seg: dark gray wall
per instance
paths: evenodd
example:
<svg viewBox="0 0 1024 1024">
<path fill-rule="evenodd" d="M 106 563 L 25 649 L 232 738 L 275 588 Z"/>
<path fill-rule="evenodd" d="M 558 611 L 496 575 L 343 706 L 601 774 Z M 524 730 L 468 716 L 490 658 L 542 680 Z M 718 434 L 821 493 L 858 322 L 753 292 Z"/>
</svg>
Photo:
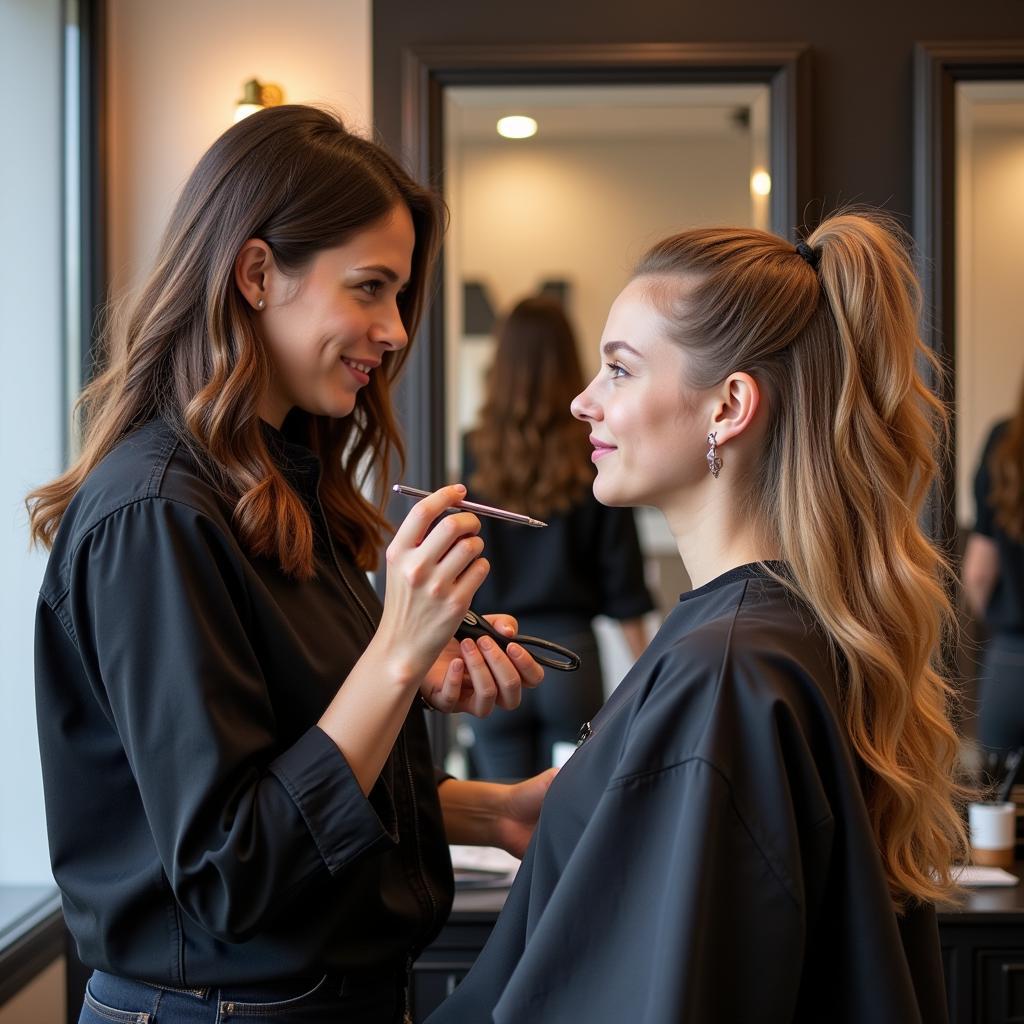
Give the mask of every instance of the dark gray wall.
<svg viewBox="0 0 1024 1024">
<path fill-rule="evenodd" d="M 519 0 L 515 4 L 481 0 L 373 0 L 373 60 L 375 121 L 385 143 L 399 152 L 401 137 L 401 54 L 403 47 L 419 44 L 606 43 L 623 42 L 794 42 L 811 47 L 813 106 L 813 193 L 828 209 L 855 201 L 884 207 L 910 225 L 912 206 L 912 62 L 915 41 L 1008 39 L 1024 37 L 1024 0 L 930 0 L 863 0 L 859 4 L 801 0 L 773 3 L 762 0 L 715 0 L 701 3 L 660 0 Z"/>
</svg>

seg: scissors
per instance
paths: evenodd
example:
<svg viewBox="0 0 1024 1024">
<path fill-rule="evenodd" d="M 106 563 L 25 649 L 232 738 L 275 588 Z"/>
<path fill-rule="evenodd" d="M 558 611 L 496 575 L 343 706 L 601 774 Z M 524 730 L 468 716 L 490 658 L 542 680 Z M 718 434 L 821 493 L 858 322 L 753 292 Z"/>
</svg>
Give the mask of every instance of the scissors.
<svg viewBox="0 0 1024 1024">
<path fill-rule="evenodd" d="M 564 647 L 542 638 L 523 635 L 507 636 L 499 632 L 481 615 L 470 609 L 463 618 L 454 635 L 456 639 L 469 638 L 475 640 L 485 636 L 489 637 L 505 651 L 509 643 L 515 642 L 526 649 L 538 663 L 546 667 L 564 671 L 576 671 L 581 665 L 580 655 Z M 542 653 L 540 651 L 552 652 L 556 657 Z"/>
</svg>

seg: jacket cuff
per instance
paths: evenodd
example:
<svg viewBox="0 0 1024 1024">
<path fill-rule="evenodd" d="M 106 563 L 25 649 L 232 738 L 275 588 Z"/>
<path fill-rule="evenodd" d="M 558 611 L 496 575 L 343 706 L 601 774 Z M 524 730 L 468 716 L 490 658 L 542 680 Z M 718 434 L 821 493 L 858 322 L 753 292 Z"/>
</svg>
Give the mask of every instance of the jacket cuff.
<svg viewBox="0 0 1024 1024">
<path fill-rule="evenodd" d="M 398 846 L 397 820 L 392 796 L 383 782 L 378 780 L 368 797 L 364 795 L 349 765 L 333 741 L 318 727 L 314 726 L 270 765 L 270 772 L 277 777 L 297 807 L 325 864 L 332 875 L 371 851 Z"/>
</svg>

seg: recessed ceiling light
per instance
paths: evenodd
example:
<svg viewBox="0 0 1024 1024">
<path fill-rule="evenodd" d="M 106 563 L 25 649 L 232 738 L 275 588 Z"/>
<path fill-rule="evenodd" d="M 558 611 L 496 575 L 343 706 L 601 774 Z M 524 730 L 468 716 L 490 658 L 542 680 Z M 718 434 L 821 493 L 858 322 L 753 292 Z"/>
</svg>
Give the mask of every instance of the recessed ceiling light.
<svg viewBox="0 0 1024 1024">
<path fill-rule="evenodd" d="M 537 121 L 531 117 L 520 115 L 513 115 L 500 118 L 497 123 L 497 132 L 503 137 L 511 139 L 522 139 L 531 137 L 536 134 L 538 127 Z"/>
</svg>

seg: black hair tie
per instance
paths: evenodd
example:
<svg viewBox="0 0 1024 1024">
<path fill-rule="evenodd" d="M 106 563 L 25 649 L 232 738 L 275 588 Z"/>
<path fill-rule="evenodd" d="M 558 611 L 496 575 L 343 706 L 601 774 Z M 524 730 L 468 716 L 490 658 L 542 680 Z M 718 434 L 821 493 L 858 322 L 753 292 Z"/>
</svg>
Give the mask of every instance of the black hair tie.
<svg viewBox="0 0 1024 1024">
<path fill-rule="evenodd" d="M 816 271 L 819 265 L 821 253 L 820 249 L 815 249 L 808 245 L 805 241 L 801 240 L 795 247 L 797 253 Z"/>
</svg>

